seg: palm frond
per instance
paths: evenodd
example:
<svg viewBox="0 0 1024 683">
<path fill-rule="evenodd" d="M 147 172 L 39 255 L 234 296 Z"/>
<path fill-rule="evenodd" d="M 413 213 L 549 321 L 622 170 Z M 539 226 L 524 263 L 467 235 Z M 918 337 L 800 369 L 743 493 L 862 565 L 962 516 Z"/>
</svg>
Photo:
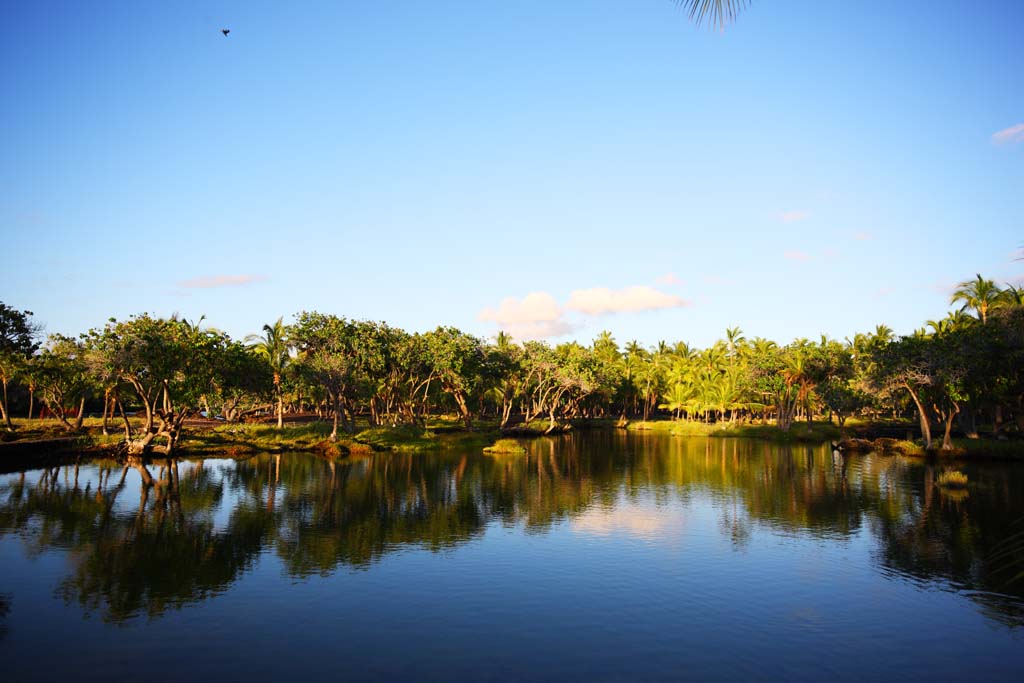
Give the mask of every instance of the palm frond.
<svg viewBox="0 0 1024 683">
<path fill-rule="evenodd" d="M 674 0 L 675 4 L 688 14 L 690 21 L 700 26 L 705 25 L 715 27 L 720 30 L 724 30 L 727 25 L 735 22 L 740 12 L 750 4 L 751 0 Z"/>
</svg>

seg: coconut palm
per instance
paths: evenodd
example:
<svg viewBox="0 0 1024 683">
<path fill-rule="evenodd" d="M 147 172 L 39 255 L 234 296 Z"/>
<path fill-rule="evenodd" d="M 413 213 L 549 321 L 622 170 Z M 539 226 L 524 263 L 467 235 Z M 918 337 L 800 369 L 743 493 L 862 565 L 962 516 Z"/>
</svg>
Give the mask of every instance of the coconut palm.
<svg viewBox="0 0 1024 683">
<path fill-rule="evenodd" d="M 742 333 L 742 330 L 738 327 L 726 328 L 727 345 L 729 356 L 736 356 L 740 348 L 745 344 L 746 340 Z"/>
<path fill-rule="evenodd" d="M 755 337 L 752 342 L 752 349 L 755 355 L 763 356 L 778 348 L 777 342 L 761 337 Z"/>
<path fill-rule="evenodd" d="M 507 352 L 513 344 L 511 336 L 506 332 L 502 330 L 497 333 L 496 338 L 496 348 L 503 352 Z"/>
<path fill-rule="evenodd" d="M 1024 286 L 1015 286 L 1008 284 L 1000 293 L 997 299 L 994 303 L 994 307 L 1005 308 L 1014 308 L 1024 306 Z"/>
<path fill-rule="evenodd" d="M 951 297 L 950 303 L 962 302 L 961 310 L 971 309 L 975 311 L 982 323 L 986 323 L 989 309 L 998 301 L 1001 291 L 992 280 L 986 280 L 978 273 L 976 279 L 962 282 L 957 287 Z"/>
<path fill-rule="evenodd" d="M 249 335 L 245 340 L 252 345 L 256 353 L 266 358 L 271 366 L 277 406 L 277 429 L 283 428 L 283 405 L 282 374 L 290 359 L 290 349 L 287 337 L 288 328 L 283 323 L 283 318 L 279 318 L 272 326 L 267 324 L 263 325 L 263 335 Z"/>
<path fill-rule="evenodd" d="M 977 322 L 975 318 L 961 310 L 957 310 L 948 313 L 945 319 L 949 331 L 953 331 L 963 329 Z"/>
<path fill-rule="evenodd" d="M 892 328 L 885 325 L 877 325 L 873 337 L 874 341 L 883 344 L 893 341 L 895 336 Z"/>
<path fill-rule="evenodd" d="M 673 354 L 678 358 L 685 360 L 692 359 L 696 352 L 696 350 L 690 346 L 686 341 L 680 341 L 673 345 Z"/>
<path fill-rule="evenodd" d="M 693 396 L 693 391 L 692 387 L 679 383 L 672 386 L 668 393 L 663 396 L 664 402 L 658 405 L 658 409 L 665 409 L 670 410 L 673 414 L 673 419 L 679 420 L 681 411 L 689 409 Z"/>
</svg>

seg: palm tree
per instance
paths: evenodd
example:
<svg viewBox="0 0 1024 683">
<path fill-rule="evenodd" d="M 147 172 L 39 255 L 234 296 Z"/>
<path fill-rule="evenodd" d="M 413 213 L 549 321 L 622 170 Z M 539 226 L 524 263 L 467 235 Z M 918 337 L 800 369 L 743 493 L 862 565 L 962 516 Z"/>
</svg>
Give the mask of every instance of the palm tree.
<svg viewBox="0 0 1024 683">
<path fill-rule="evenodd" d="M 976 319 L 961 310 L 957 310 L 948 313 L 944 321 L 947 326 L 947 330 L 952 331 L 962 329 L 976 323 Z"/>
<path fill-rule="evenodd" d="M 1024 286 L 1015 286 L 1008 284 L 1000 293 L 998 299 L 993 303 L 1000 308 L 1015 308 L 1024 306 Z"/>
<path fill-rule="evenodd" d="M 725 26 L 735 21 L 738 15 L 745 7 L 749 5 L 751 0 L 674 0 L 676 4 L 688 14 L 689 19 L 698 25 L 706 23 L 710 26 L 716 26 L 720 30 L 724 30 Z"/>
<path fill-rule="evenodd" d="M 1000 297 L 1000 290 L 992 280 L 986 280 L 978 273 L 976 279 L 960 283 L 952 295 L 950 303 L 963 302 L 961 310 L 974 309 L 983 323 L 987 323 L 987 315 L 990 308 Z"/>
<path fill-rule="evenodd" d="M 727 346 L 730 356 L 735 356 L 738 352 L 739 349 L 746 341 L 741 329 L 738 327 L 726 328 Z"/>
<path fill-rule="evenodd" d="M 205 314 L 201 315 L 198 319 L 193 322 L 181 316 L 176 312 L 171 316 L 171 320 L 181 322 L 192 336 L 196 338 L 203 336 L 216 336 L 225 334 L 218 328 L 208 326 L 204 329 L 202 325 L 206 318 Z"/>
<path fill-rule="evenodd" d="M 875 341 L 883 344 L 890 342 L 894 339 L 894 334 L 893 329 L 885 325 L 877 325 L 873 336 Z"/>
<path fill-rule="evenodd" d="M 678 420 L 680 416 L 680 412 L 687 409 L 691 404 L 693 393 L 692 388 L 682 383 L 679 383 L 672 386 L 669 392 L 663 396 L 664 402 L 658 405 L 658 409 L 666 409 L 672 411 L 674 420 Z"/>
<path fill-rule="evenodd" d="M 695 351 L 686 341 L 678 341 L 673 347 L 673 354 L 678 358 L 689 360 L 695 355 Z"/>
<path fill-rule="evenodd" d="M 763 356 L 778 348 L 777 342 L 761 337 L 755 337 L 753 340 L 752 345 L 755 355 Z"/>
<path fill-rule="evenodd" d="M 267 359 L 272 369 L 277 406 L 277 428 L 281 429 L 283 425 L 283 407 L 282 374 L 290 359 L 290 349 L 287 337 L 287 327 L 283 323 L 283 318 L 279 318 L 272 326 L 267 324 L 263 325 L 263 336 L 249 335 L 246 339 L 253 347 L 256 353 Z"/>
</svg>

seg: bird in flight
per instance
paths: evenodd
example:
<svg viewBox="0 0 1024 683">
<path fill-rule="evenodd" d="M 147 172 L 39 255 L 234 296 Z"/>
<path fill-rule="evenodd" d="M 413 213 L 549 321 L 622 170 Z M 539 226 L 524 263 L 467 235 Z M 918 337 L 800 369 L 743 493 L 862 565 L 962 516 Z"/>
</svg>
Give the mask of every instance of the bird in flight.
<svg viewBox="0 0 1024 683">
<path fill-rule="evenodd" d="M 221 31 L 224 36 L 226 37 L 230 33 L 230 29 L 222 29 Z"/>
</svg>

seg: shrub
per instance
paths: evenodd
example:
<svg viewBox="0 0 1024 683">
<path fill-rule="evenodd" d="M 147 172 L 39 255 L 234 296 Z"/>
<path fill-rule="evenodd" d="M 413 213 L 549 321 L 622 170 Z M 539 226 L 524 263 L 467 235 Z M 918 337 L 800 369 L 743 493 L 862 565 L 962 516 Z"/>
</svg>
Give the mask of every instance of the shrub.
<svg viewBox="0 0 1024 683">
<path fill-rule="evenodd" d="M 498 454 L 519 454 L 526 453 L 526 449 L 515 439 L 500 439 L 492 445 L 483 449 L 485 453 Z"/>
</svg>

